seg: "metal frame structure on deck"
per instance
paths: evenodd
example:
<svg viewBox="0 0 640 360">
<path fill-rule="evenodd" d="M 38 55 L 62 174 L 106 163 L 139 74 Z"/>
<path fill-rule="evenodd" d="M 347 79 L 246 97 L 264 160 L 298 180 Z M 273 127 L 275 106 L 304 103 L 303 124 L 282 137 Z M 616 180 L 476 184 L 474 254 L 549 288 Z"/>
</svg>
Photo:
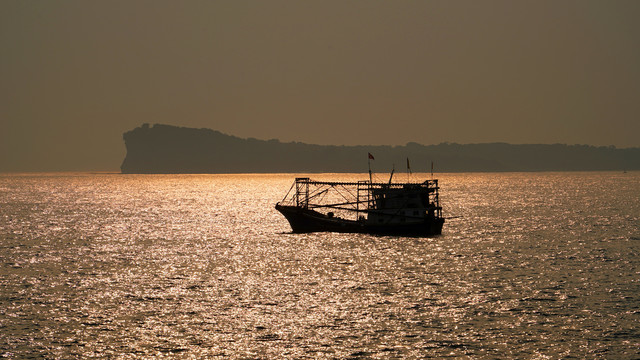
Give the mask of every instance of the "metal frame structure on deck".
<svg viewBox="0 0 640 360">
<path fill-rule="evenodd" d="M 298 177 L 280 204 L 287 205 L 294 205 L 299 208 L 328 213 L 333 216 L 334 212 L 340 212 L 343 218 L 355 215 L 355 220 L 361 220 L 363 215 L 377 211 L 374 205 L 375 200 L 372 195 L 375 190 L 385 191 L 392 189 L 404 189 L 408 188 L 423 189 L 428 191 L 428 202 L 434 205 L 435 217 L 442 218 L 441 208 L 439 204 L 439 193 L 438 180 L 427 180 L 421 183 L 392 183 L 372 182 L 368 180 L 353 182 L 314 181 L 307 177 Z"/>
</svg>

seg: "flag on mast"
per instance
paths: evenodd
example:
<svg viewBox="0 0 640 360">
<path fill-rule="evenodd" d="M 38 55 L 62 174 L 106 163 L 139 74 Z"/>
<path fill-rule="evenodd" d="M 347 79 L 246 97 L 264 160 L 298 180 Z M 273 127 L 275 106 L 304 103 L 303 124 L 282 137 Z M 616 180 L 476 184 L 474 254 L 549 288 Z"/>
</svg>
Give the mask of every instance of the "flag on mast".
<svg viewBox="0 0 640 360">
<path fill-rule="evenodd" d="M 409 173 L 410 175 L 412 172 L 410 166 L 409 158 L 407 156 L 407 170 Z"/>
<path fill-rule="evenodd" d="M 368 153 L 368 159 L 373 160 L 375 160 L 374 156 L 370 153 Z"/>
</svg>

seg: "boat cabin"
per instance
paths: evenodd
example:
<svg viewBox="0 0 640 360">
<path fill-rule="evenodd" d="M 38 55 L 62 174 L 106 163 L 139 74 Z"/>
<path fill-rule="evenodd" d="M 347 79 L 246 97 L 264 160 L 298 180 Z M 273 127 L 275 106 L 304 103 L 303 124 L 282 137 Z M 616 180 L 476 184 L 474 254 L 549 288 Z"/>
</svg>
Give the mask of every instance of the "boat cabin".
<svg viewBox="0 0 640 360">
<path fill-rule="evenodd" d="M 425 216 L 433 215 L 433 213 L 436 209 L 436 205 L 430 202 L 430 198 L 429 194 L 433 192 L 435 188 L 420 186 L 417 184 L 406 184 L 400 188 L 376 188 L 372 189 L 372 201 L 367 220 L 368 223 L 377 224 L 383 223 L 387 224 L 402 223 L 420 222 L 424 221 Z"/>
</svg>

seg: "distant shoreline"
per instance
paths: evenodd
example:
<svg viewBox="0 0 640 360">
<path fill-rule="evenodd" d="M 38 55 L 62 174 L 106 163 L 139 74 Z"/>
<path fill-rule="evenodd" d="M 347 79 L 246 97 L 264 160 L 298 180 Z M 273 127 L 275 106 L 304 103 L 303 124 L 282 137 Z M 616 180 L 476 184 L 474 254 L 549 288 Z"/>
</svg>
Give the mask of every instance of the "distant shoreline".
<svg viewBox="0 0 640 360">
<path fill-rule="evenodd" d="M 437 145 L 425 145 L 410 143 L 404 146 L 348 146 L 316 145 L 293 142 L 285 143 L 275 140 L 242 139 L 209 129 L 198 129 L 157 124 L 152 126 L 146 124 L 123 134 L 127 153 L 121 167 L 122 174 L 196 174 L 279 173 L 367 173 L 367 154 L 372 153 L 376 159 L 370 161 L 373 172 L 388 173 L 393 167 L 398 173 L 406 170 L 407 158 L 412 172 L 429 173 L 433 162 L 435 172 L 535 172 L 558 171 L 627 171 L 640 170 L 640 148 L 597 147 L 588 145 L 542 144 L 531 144 L 515 145 L 503 143 L 467 144 L 444 143 Z"/>
</svg>

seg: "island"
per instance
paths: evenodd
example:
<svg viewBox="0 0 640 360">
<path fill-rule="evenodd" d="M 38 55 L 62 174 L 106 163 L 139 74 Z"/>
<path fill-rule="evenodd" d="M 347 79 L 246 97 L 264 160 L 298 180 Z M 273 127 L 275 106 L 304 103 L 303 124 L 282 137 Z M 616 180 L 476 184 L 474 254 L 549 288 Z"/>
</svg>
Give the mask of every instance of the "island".
<svg viewBox="0 0 640 360">
<path fill-rule="evenodd" d="M 368 153 L 372 154 L 371 168 L 377 172 L 406 171 L 408 164 L 412 172 L 429 172 L 433 166 L 437 172 L 574 171 L 615 171 L 640 170 L 640 148 L 617 148 L 613 146 L 568 145 L 564 144 L 518 144 L 496 143 L 469 144 L 445 143 L 434 145 L 424 145 L 413 142 L 399 146 L 382 145 L 340 146 L 307 144 L 298 142 L 282 142 L 278 140 L 261 140 L 253 138 L 241 138 L 210 129 L 201 129 L 159 124 L 145 124 L 123 134 L 126 150 L 126 156 L 121 166 L 121 172 L 127 174 L 223 173 L 289 173 L 368 172 Z"/>
</svg>

